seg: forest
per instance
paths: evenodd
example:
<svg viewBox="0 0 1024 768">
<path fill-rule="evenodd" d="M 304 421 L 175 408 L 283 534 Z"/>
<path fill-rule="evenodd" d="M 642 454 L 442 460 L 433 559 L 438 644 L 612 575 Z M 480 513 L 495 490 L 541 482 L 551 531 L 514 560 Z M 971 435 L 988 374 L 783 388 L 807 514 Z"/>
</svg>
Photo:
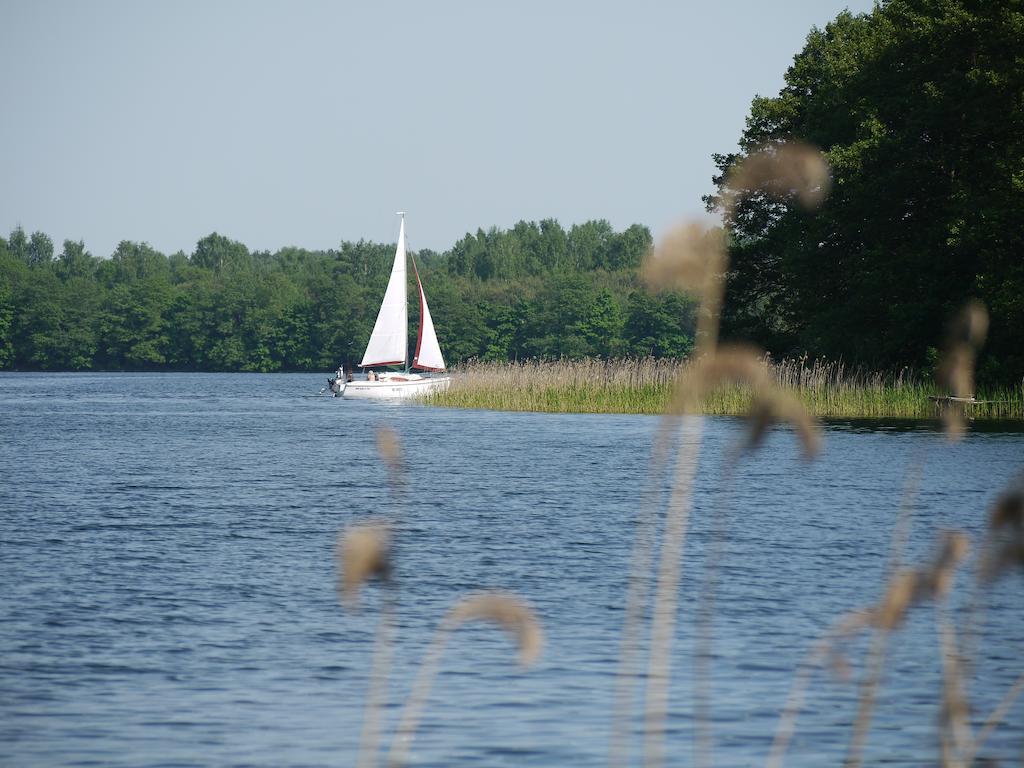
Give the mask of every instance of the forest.
<svg viewBox="0 0 1024 768">
<path fill-rule="evenodd" d="M 250 252 L 245 245 L 214 232 L 200 240 L 192 253 L 161 254 L 145 243 L 122 241 L 108 259 L 90 255 L 81 241 L 65 241 L 59 255 L 45 232 L 26 233 L 19 228 L 0 240 L 0 368 L 10 370 L 62 370 L 331 371 L 339 365 L 357 366 L 368 338 L 390 273 L 396 245 L 346 241 L 328 252 L 285 247 L 275 252 Z M 468 234 L 444 254 L 423 250 L 416 256 L 446 361 L 619 357 L 684 357 L 692 347 L 695 305 L 681 294 L 652 296 L 640 287 L 636 269 L 652 243 L 649 230 L 637 224 L 617 233 L 606 221 L 592 221 L 565 229 L 556 221 L 549 219 Z M 418 304 L 410 302 L 410 323 L 418 322 Z"/>
</svg>

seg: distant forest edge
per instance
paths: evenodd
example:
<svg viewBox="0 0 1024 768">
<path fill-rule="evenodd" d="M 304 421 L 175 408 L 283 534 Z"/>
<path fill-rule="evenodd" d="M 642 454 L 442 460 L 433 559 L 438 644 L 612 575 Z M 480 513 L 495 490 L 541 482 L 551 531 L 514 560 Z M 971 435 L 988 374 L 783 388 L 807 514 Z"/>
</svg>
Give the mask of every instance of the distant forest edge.
<svg viewBox="0 0 1024 768">
<path fill-rule="evenodd" d="M 19 228 L 0 241 L 0 368 L 10 370 L 81 370 L 330 371 L 339 364 L 358 365 L 385 290 L 395 245 L 344 241 L 337 250 L 315 251 L 289 247 L 273 252 L 250 252 L 245 245 L 215 233 L 200 240 L 191 254 L 164 255 L 144 243 L 122 241 L 109 259 L 91 256 L 80 241 L 65 241 L 58 256 L 49 237 L 39 231 L 28 236 Z M 592 221 L 565 229 L 552 219 L 468 234 L 443 255 L 425 249 L 416 254 L 438 336 L 449 364 L 472 358 L 494 360 L 601 357 L 683 357 L 691 350 L 695 322 L 693 301 L 680 294 L 652 296 L 639 285 L 638 265 L 652 243 L 649 230 L 637 224 L 617 233 L 606 221 Z M 410 321 L 418 321 L 418 305 L 411 301 Z"/>
<path fill-rule="evenodd" d="M 800 139 L 822 149 L 831 169 L 831 193 L 813 214 L 774 195 L 749 193 L 724 223 L 731 253 L 722 324 L 723 339 L 751 341 L 778 357 L 808 354 L 880 371 L 911 367 L 924 375 L 934 366 L 948 320 L 973 296 L 987 304 L 991 320 L 988 342 L 978 363 L 981 383 L 1020 384 L 1024 373 L 1024 55 L 1024 3 L 963 0 L 882 0 L 869 14 L 842 13 L 822 30 L 813 29 L 785 75 L 785 86 L 776 97 L 754 97 L 736 153 L 715 155 L 717 193 L 706 198 L 707 209 L 720 212 L 731 194 L 729 169 L 757 150 Z M 359 362 L 388 278 L 394 245 L 344 241 L 337 250 L 257 252 L 216 233 L 199 240 L 193 253 L 160 254 L 144 243 L 122 242 L 109 260 L 91 257 L 82 242 L 66 241 L 58 257 L 48 236 L 16 229 L 0 243 L 0 369 L 87 370 L 323 371 Z M 696 304 L 680 293 L 651 295 L 640 285 L 637 268 L 651 244 L 651 233 L 639 224 L 618 233 L 603 219 L 565 228 L 553 219 L 468 234 L 445 253 L 418 252 L 438 336 L 448 362 L 598 357 L 685 357 L 693 348 Z M 794 190 L 792 178 L 764 179 L 765 189 Z"/>
</svg>

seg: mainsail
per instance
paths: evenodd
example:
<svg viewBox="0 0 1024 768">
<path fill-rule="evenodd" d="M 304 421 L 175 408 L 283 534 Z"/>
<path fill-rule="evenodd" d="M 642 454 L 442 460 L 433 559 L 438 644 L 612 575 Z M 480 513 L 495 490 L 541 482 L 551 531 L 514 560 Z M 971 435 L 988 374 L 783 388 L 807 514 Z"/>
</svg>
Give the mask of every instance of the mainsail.
<svg viewBox="0 0 1024 768">
<path fill-rule="evenodd" d="M 405 365 L 408 345 L 406 242 L 403 215 L 393 266 L 383 301 L 362 360 L 359 367 L 387 365 Z"/>
</svg>

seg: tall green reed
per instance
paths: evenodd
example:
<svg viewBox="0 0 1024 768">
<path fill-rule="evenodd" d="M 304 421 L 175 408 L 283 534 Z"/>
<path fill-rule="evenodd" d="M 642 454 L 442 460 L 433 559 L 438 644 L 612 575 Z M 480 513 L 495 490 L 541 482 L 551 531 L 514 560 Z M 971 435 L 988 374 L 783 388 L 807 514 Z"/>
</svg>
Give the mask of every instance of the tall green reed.
<svg viewBox="0 0 1024 768">
<path fill-rule="evenodd" d="M 465 363 L 453 368 L 451 385 L 447 391 L 430 395 L 426 402 L 446 407 L 542 412 L 663 414 L 671 399 L 675 381 L 690 362 L 652 359 L 575 360 Z M 1024 420 L 1024 386 L 983 388 L 977 394 L 975 403 L 943 405 L 931 399 L 950 393 L 908 368 L 890 372 L 874 372 L 823 359 L 788 358 L 777 361 L 764 357 L 769 376 L 782 389 L 793 393 L 810 413 L 820 418 L 938 420 L 951 411 L 978 420 Z M 754 400 L 754 391 L 741 383 L 723 386 L 705 394 L 695 408 L 699 414 L 735 416 L 747 414 Z"/>
</svg>

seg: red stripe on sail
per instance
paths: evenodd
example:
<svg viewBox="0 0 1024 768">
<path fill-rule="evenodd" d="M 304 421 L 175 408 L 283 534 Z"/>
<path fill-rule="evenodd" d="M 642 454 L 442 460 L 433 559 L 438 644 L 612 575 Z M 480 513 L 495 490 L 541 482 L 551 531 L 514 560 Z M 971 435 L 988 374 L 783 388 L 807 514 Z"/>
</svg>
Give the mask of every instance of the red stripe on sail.
<svg viewBox="0 0 1024 768">
<path fill-rule="evenodd" d="M 421 347 L 423 330 L 424 308 L 424 295 L 422 285 L 416 264 L 415 258 L 410 252 L 410 256 L 418 286 L 420 315 L 416 347 L 413 360 L 413 367 L 422 367 L 418 365 L 418 359 Z M 431 368 L 422 368 L 425 370 L 440 370 Z"/>
</svg>

